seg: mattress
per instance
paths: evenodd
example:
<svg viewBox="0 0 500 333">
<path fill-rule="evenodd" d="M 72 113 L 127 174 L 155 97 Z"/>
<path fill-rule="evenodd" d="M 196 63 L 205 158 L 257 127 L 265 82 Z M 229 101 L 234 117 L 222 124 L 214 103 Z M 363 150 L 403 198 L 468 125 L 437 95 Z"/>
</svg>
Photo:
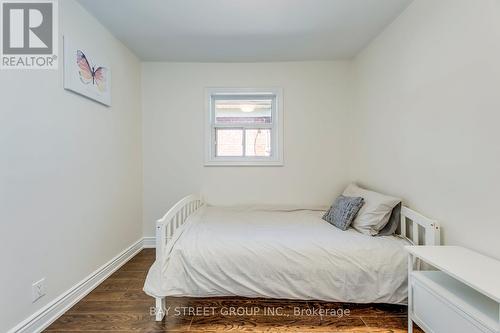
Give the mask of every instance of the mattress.
<svg viewBox="0 0 500 333">
<path fill-rule="evenodd" d="M 403 248 L 408 242 L 396 236 L 373 237 L 362 234 L 352 229 L 343 232 L 321 219 L 323 211 L 303 209 L 225 208 L 205 206 L 196 211 L 176 232 L 166 248 L 166 255 L 163 263 L 156 261 L 149 270 L 143 291 L 154 297 L 175 296 L 206 297 L 221 296 L 257 297 L 363 303 L 405 303 L 407 295 L 407 256 Z"/>
</svg>

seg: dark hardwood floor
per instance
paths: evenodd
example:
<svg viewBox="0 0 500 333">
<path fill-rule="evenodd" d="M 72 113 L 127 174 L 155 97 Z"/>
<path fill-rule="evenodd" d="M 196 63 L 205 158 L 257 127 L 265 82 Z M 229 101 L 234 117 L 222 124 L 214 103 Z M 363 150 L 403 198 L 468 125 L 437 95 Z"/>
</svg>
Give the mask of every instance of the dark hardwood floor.
<svg viewBox="0 0 500 333">
<path fill-rule="evenodd" d="M 313 301 L 291 301 L 262 299 L 232 298 L 167 298 L 167 307 L 170 307 L 169 314 L 163 322 L 156 322 L 150 310 L 154 305 L 154 300 L 141 291 L 147 271 L 154 260 L 154 249 L 144 249 L 50 326 L 45 332 L 207 332 L 315 332 L 388 333 L 407 332 L 406 307 L 380 304 L 362 305 Z"/>
</svg>

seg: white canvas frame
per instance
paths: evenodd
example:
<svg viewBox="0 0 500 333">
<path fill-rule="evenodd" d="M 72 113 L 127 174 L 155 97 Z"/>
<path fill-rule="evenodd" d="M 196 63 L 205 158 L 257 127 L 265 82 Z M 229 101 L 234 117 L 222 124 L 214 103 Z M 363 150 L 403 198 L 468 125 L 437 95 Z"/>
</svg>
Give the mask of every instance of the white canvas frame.
<svg viewBox="0 0 500 333">
<path fill-rule="evenodd" d="M 69 37 L 64 35 L 63 39 L 64 49 L 64 88 L 80 95 L 98 102 L 106 106 L 111 106 L 112 104 L 111 96 L 112 78 L 112 69 L 104 55 L 100 54 L 90 46 L 84 45 L 80 45 Z M 77 48 L 78 49 L 82 50 L 88 58 L 92 65 L 106 67 L 108 70 L 106 83 L 107 85 L 107 89 L 105 93 L 100 92 L 92 85 L 86 85 L 81 82 L 79 76 L 75 56 Z"/>
</svg>

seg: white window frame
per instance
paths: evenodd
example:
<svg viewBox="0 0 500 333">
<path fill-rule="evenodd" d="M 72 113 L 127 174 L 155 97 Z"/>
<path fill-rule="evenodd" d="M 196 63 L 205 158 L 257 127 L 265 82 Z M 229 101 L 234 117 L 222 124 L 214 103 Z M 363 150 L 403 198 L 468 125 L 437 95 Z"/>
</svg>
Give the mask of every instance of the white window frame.
<svg viewBox="0 0 500 333">
<path fill-rule="evenodd" d="M 281 88 L 205 88 L 205 166 L 283 166 L 283 94 Z M 275 97 L 275 102 L 272 109 L 272 124 L 266 124 L 252 125 L 240 124 L 236 127 L 232 124 L 225 125 L 215 124 L 215 113 L 213 96 L 219 95 L 226 96 L 230 95 L 241 96 L 247 95 L 250 97 L 256 95 L 269 95 Z M 267 157 L 257 156 L 229 157 L 224 157 L 216 156 L 216 137 L 215 129 L 220 127 L 235 128 L 271 128 L 271 156 Z"/>
</svg>

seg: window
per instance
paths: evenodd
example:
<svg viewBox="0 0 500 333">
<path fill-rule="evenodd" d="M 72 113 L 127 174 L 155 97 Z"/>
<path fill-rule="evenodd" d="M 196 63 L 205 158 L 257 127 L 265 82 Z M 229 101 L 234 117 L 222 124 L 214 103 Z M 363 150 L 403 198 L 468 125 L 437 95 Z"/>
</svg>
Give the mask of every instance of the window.
<svg viewBox="0 0 500 333">
<path fill-rule="evenodd" d="M 207 89 L 206 132 L 206 152 L 205 165 L 283 165 L 282 136 L 282 91 L 278 89 L 217 88 L 215 89 Z"/>
</svg>

